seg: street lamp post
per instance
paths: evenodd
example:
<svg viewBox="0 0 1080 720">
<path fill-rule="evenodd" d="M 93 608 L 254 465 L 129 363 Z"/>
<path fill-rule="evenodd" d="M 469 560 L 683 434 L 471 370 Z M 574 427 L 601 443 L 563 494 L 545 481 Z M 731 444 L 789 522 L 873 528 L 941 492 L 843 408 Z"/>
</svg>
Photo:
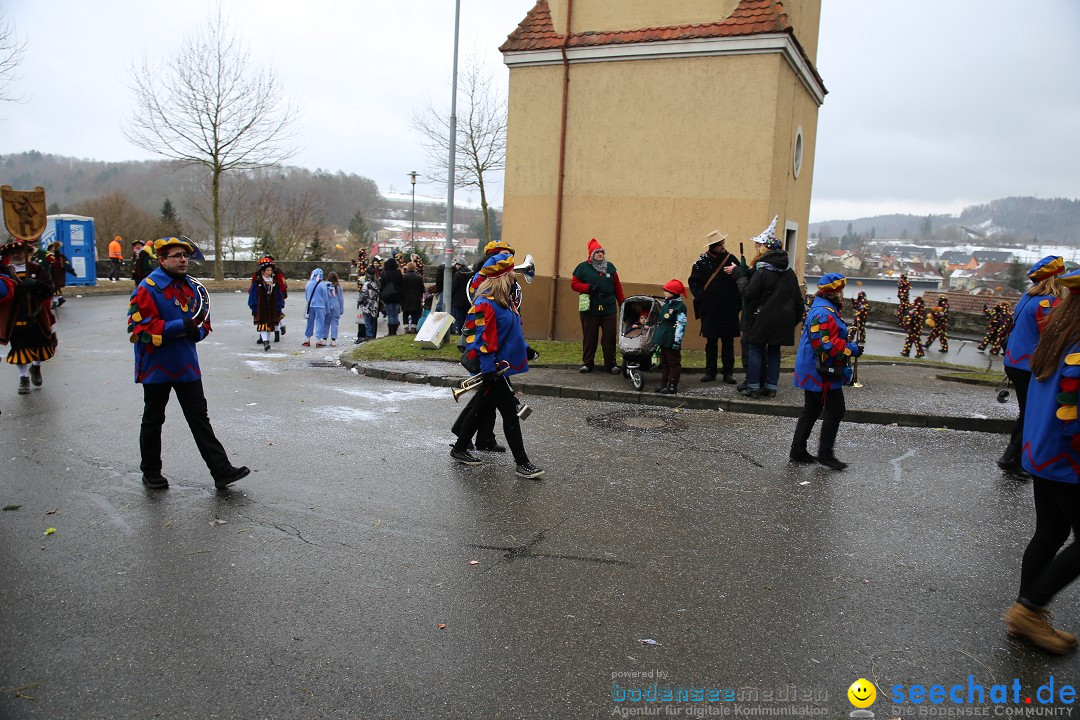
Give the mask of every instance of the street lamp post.
<svg viewBox="0 0 1080 720">
<path fill-rule="evenodd" d="M 411 212 L 411 229 L 410 242 L 413 247 L 416 248 L 415 234 L 416 230 L 415 215 L 415 189 L 418 173 L 414 170 L 407 175 L 410 177 L 412 189 Z"/>
</svg>

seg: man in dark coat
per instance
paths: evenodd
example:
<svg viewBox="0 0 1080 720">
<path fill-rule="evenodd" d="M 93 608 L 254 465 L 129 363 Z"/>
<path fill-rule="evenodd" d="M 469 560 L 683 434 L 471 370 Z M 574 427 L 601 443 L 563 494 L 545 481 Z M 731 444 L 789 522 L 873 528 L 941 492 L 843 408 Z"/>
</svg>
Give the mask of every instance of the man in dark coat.
<svg viewBox="0 0 1080 720">
<path fill-rule="evenodd" d="M 700 381 L 707 382 L 717 379 L 718 340 L 720 344 L 721 373 L 725 382 L 734 385 L 734 340 L 741 335 L 740 320 L 742 298 L 736 283 L 738 260 L 724 247 L 727 235 L 715 230 L 706 235 L 707 251 L 701 254 L 693 266 L 689 279 L 695 313 L 701 322 L 700 335 L 706 338 L 706 371 Z"/>
</svg>

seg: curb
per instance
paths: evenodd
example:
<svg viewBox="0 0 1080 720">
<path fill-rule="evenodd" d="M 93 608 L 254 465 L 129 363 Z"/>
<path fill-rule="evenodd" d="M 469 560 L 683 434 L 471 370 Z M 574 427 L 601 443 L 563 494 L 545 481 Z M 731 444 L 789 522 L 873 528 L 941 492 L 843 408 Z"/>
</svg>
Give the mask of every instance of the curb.
<svg viewBox="0 0 1080 720">
<path fill-rule="evenodd" d="M 514 386 L 531 395 L 687 409 L 709 410 L 779 417 L 798 417 L 802 411 L 801 406 L 755 402 L 741 400 L 693 396 L 672 397 L 637 391 L 580 388 L 515 381 Z M 1013 420 L 948 416 L 848 409 L 844 417 L 845 422 L 905 427 L 928 428 L 1007 434 L 1012 432 Z M 440 387 L 457 387 L 463 378 L 455 376 L 443 376 L 387 370 L 366 366 L 345 357 L 345 352 L 340 357 L 341 365 L 366 377 Z"/>
</svg>

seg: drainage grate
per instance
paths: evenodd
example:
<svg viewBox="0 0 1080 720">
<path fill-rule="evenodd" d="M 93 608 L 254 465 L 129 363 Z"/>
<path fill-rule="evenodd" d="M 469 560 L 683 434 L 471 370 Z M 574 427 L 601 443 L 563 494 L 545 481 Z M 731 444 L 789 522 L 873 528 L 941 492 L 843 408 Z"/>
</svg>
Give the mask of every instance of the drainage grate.
<svg viewBox="0 0 1080 720">
<path fill-rule="evenodd" d="M 668 410 L 643 409 L 639 410 L 624 410 L 588 417 L 587 424 L 594 427 L 617 431 L 640 433 L 664 433 L 681 432 L 686 429 L 686 423 L 684 419 L 674 412 Z"/>
<path fill-rule="evenodd" d="M 309 367 L 322 368 L 336 368 L 341 367 L 340 361 L 329 361 L 323 360 L 321 361 L 311 361 L 308 363 Z"/>
</svg>

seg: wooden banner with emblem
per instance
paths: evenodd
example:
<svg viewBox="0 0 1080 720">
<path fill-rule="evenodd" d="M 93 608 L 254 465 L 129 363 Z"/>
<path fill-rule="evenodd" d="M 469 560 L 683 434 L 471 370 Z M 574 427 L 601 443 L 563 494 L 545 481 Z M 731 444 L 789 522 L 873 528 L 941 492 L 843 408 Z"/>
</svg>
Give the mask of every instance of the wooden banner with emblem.
<svg viewBox="0 0 1080 720">
<path fill-rule="evenodd" d="M 39 186 L 32 190 L 14 190 L 10 185 L 2 185 L 0 189 L 0 200 L 3 206 L 3 215 L 5 227 L 10 234 L 19 239 L 29 241 L 36 239 L 44 232 L 46 225 L 46 211 L 45 189 Z"/>
</svg>

